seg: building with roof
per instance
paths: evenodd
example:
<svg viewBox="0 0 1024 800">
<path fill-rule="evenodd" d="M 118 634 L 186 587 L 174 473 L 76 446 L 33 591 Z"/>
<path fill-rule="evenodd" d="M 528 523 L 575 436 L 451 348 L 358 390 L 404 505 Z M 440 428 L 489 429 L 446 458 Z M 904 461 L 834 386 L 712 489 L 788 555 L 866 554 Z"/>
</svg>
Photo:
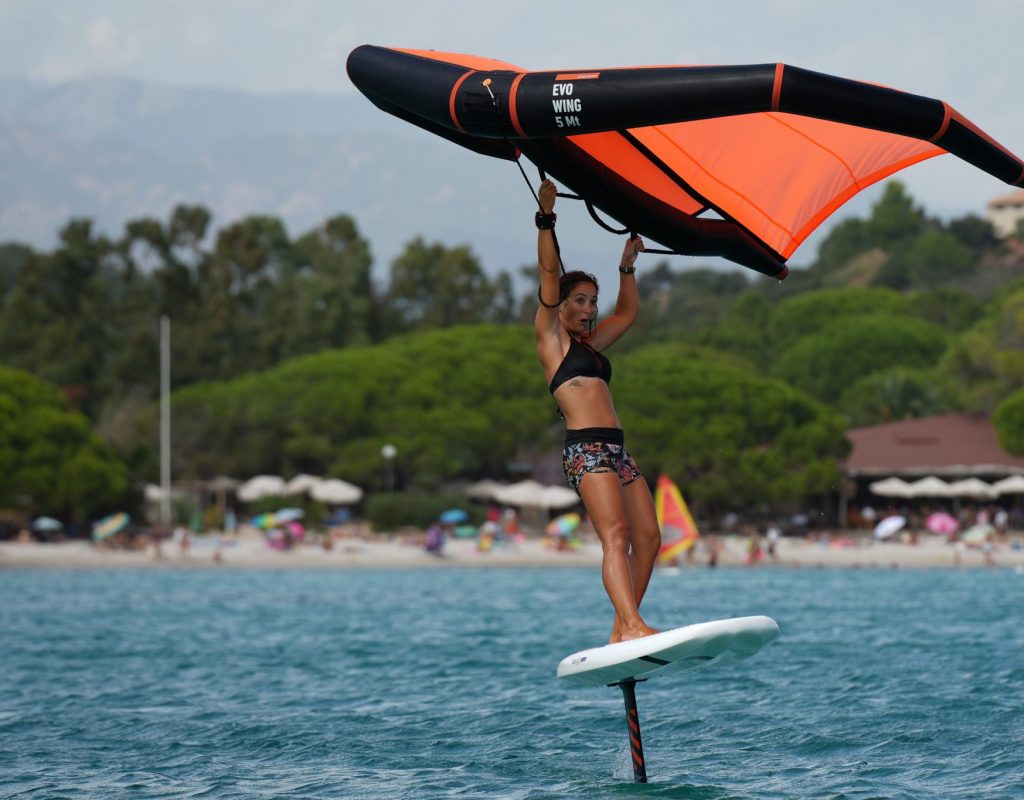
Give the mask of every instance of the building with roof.
<svg viewBox="0 0 1024 800">
<path fill-rule="evenodd" d="M 867 491 L 867 484 L 885 477 L 916 479 L 928 476 L 938 476 L 950 481 L 973 477 L 992 481 L 1014 475 L 1024 475 L 1024 457 L 1010 455 L 999 445 L 995 431 L 986 415 L 979 414 L 948 414 L 851 429 L 846 432 L 853 449 L 840 467 L 845 480 L 841 481 L 839 509 L 840 524 L 845 526 L 847 501 Z"/>
<path fill-rule="evenodd" d="M 990 201 L 987 206 L 986 217 L 991 224 L 997 236 L 1001 238 L 1008 238 L 1016 232 L 1019 224 L 1024 218 L 1024 189 L 1010 194 L 998 197 Z"/>
</svg>

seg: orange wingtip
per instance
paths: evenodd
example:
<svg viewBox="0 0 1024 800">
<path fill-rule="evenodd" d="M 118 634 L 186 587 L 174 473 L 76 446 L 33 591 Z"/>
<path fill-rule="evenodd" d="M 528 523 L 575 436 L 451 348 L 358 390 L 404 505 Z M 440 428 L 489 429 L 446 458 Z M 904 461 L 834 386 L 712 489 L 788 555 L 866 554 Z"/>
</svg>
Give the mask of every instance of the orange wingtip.
<svg viewBox="0 0 1024 800">
<path fill-rule="evenodd" d="M 556 74 L 555 79 L 557 81 L 570 80 L 587 80 L 599 78 L 601 72 L 583 72 L 581 73 L 560 73 Z"/>
</svg>

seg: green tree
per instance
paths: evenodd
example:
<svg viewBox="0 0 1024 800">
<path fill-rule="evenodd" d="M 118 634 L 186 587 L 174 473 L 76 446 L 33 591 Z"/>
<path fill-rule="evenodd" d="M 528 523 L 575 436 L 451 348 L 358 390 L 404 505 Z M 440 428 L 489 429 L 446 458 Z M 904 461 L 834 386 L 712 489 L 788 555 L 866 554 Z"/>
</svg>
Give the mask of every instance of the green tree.
<svg viewBox="0 0 1024 800">
<path fill-rule="evenodd" d="M 866 224 L 866 238 L 870 245 L 889 250 L 916 237 L 925 231 L 928 221 L 922 208 L 916 206 L 903 184 L 898 181 L 890 181 L 886 185 L 881 198 L 873 205 L 871 215 Z"/>
<path fill-rule="evenodd" d="M 1024 289 L 1019 289 L 1000 300 L 992 313 L 981 320 L 954 340 L 942 360 L 940 369 L 947 382 L 955 388 L 958 404 L 969 410 L 991 412 L 1005 397 L 1024 386 Z"/>
<path fill-rule="evenodd" d="M 950 233 L 977 255 L 985 251 L 998 247 L 999 241 L 990 222 L 974 214 L 969 214 L 964 216 L 951 220 L 947 228 Z"/>
<path fill-rule="evenodd" d="M 16 243 L 0 244 L 0 306 L 1 308 L 5 297 L 16 285 L 19 281 L 21 270 L 36 254 L 30 247 Z"/>
<path fill-rule="evenodd" d="M 849 287 L 849 288 L 821 290 L 795 296 L 781 303 L 772 314 L 769 329 L 770 344 L 777 353 L 803 338 L 812 335 L 841 319 L 856 318 L 876 314 L 904 315 L 908 309 L 909 303 L 905 296 L 893 290 L 878 288 Z"/>
<path fill-rule="evenodd" d="M 934 366 L 946 347 L 946 336 L 938 326 L 924 321 L 882 314 L 863 317 L 852 317 L 841 319 L 825 327 L 813 336 L 807 336 L 786 349 L 775 362 L 772 374 L 826 403 L 836 403 L 846 389 L 866 375 L 893 367 L 924 368 Z"/>
<path fill-rule="evenodd" d="M 397 331 L 420 330 L 506 318 L 513 313 L 509 298 L 500 296 L 468 246 L 447 247 L 440 243 L 426 243 L 421 236 L 410 241 L 391 265 L 390 282 L 386 297 L 393 317 L 392 323 Z"/>
<path fill-rule="evenodd" d="M 992 420 L 1000 446 L 1009 453 L 1016 455 L 1024 455 L 1024 389 L 1019 389 L 1003 400 L 996 409 Z"/>
<path fill-rule="evenodd" d="M 913 315 L 940 325 L 948 332 L 953 333 L 965 330 L 981 319 L 985 313 L 985 306 L 963 290 L 947 286 L 915 292 L 909 298 L 909 310 Z"/>
<path fill-rule="evenodd" d="M 273 334 L 268 346 L 275 361 L 328 348 L 368 343 L 370 339 L 374 299 L 372 294 L 371 271 L 372 261 L 369 244 L 359 233 L 354 220 L 345 214 L 328 220 L 322 225 L 302 236 L 295 244 L 296 258 L 294 265 L 281 279 L 269 303 L 266 322 Z"/>
<path fill-rule="evenodd" d="M 74 219 L 60 231 L 60 246 L 51 254 L 41 254 L 31 257 L 20 271 L 18 283 L 6 296 L 0 318 L 0 352 L 8 365 L 27 369 L 45 380 L 65 388 L 77 406 L 88 412 L 95 409 L 97 400 L 90 392 L 103 367 L 107 354 L 117 341 L 108 301 L 112 272 L 108 262 L 115 249 L 106 237 L 94 235 L 90 220 Z"/>
<path fill-rule="evenodd" d="M 815 266 L 820 269 L 831 270 L 841 267 L 861 253 L 873 247 L 869 226 L 865 220 L 855 217 L 850 217 L 838 223 L 830 232 L 820 246 Z"/>
<path fill-rule="evenodd" d="M 720 320 L 694 339 L 700 343 L 723 351 L 735 354 L 747 360 L 749 364 L 764 367 L 771 363 L 773 343 L 769 339 L 768 332 L 772 311 L 763 295 L 749 290 L 740 296 L 728 310 L 724 312 Z"/>
<path fill-rule="evenodd" d="M 921 286 L 925 287 L 959 278 L 972 271 L 976 257 L 970 248 L 949 232 L 938 230 L 930 230 L 922 233 L 899 249 L 882 267 L 875 279 L 876 284 L 898 288 Z"/>
<path fill-rule="evenodd" d="M 890 369 L 873 372 L 857 380 L 842 393 L 838 406 L 854 426 L 871 425 L 944 413 L 953 409 L 935 370 L 908 369 L 903 367 L 895 367 Z"/>
<path fill-rule="evenodd" d="M 5 478 L 0 484 L 0 507 L 13 508 L 31 514 L 50 513 L 81 522 L 98 513 L 107 511 L 124 498 L 127 487 L 126 469 L 99 438 L 90 432 L 88 420 L 80 414 L 68 410 L 66 399 L 54 388 L 24 371 L 0 367 L 0 472 Z"/>
<path fill-rule="evenodd" d="M 733 508 L 750 503 L 791 501 L 828 490 L 837 478 L 837 462 L 847 451 L 842 418 L 817 401 L 775 379 L 759 376 L 733 364 L 723 363 L 713 352 L 695 359 L 693 349 L 667 344 L 649 346 L 631 354 L 616 367 L 616 396 L 629 447 L 649 477 L 663 471 L 677 480 L 691 499 L 699 503 L 726 504 Z"/>
<path fill-rule="evenodd" d="M 555 405 L 546 394 L 530 327 L 482 325 L 410 334 L 370 346 L 352 346 L 290 360 L 271 369 L 232 380 L 193 385 L 174 393 L 174 469 L 177 476 L 199 478 L 221 473 L 246 476 L 263 472 L 286 474 L 302 471 L 338 476 L 370 488 L 383 486 L 386 472 L 380 446 L 390 442 L 399 446 L 397 465 L 408 483 L 429 487 L 454 476 L 501 475 L 521 451 L 548 443 Z M 157 410 L 151 407 L 137 430 L 153 430 Z"/>
</svg>

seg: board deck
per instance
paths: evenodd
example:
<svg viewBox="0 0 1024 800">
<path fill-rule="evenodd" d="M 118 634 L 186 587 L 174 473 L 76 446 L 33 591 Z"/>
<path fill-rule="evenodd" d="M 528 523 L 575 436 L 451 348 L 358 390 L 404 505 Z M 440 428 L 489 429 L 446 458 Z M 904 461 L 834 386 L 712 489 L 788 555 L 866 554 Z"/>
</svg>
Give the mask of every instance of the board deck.
<svg viewBox="0 0 1024 800">
<path fill-rule="evenodd" d="M 558 678 L 580 685 L 609 685 L 628 680 L 643 680 L 655 673 L 660 674 L 743 659 L 753 655 L 780 635 L 777 622 L 766 616 L 749 616 L 700 623 L 665 631 L 643 638 L 580 651 L 564 658 L 557 667 Z"/>
</svg>

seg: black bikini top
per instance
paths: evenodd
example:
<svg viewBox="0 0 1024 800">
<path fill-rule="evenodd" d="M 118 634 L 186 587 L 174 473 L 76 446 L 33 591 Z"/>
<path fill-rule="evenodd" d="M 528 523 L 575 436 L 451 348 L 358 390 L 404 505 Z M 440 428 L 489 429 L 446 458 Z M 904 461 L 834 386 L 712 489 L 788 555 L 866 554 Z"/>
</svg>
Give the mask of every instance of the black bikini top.
<svg viewBox="0 0 1024 800">
<path fill-rule="evenodd" d="M 555 373 L 549 386 L 549 391 L 553 394 L 560 385 L 574 377 L 597 377 L 610 384 L 612 370 L 610 362 L 606 356 L 575 339 L 571 339 L 569 349 Z"/>
</svg>

